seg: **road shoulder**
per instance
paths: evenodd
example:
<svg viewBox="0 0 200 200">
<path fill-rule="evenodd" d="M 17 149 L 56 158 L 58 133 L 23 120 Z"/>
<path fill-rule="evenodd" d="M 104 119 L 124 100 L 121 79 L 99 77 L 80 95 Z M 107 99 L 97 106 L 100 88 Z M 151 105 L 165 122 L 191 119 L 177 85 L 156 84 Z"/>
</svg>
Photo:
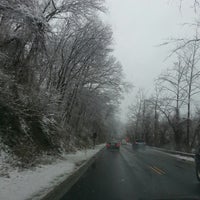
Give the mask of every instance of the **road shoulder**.
<svg viewBox="0 0 200 200">
<path fill-rule="evenodd" d="M 0 199 L 7 200 L 15 199 L 16 200 L 23 200 L 32 199 L 30 200 L 48 199 L 47 197 L 49 193 L 55 192 L 55 188 L 59 188 L 59 186 L 69 178 L 73 179 L 73 174 L 76 174 L 76 179 L 85 169 L 105 146 L 103 143 L 102 145 L 98 145 L 95 149 L 91 149 L 80 151 L 75 152 L 77 153 L 63 155 L 61 159 L 56 159 L 53 163 L 45 165 L 41 165 L 33 169 L 29 169 L 21 171 L 17 170 L 17 169 L 10 172 L 8 177 L 1 177 L 0 182 Z"/>
</svg>

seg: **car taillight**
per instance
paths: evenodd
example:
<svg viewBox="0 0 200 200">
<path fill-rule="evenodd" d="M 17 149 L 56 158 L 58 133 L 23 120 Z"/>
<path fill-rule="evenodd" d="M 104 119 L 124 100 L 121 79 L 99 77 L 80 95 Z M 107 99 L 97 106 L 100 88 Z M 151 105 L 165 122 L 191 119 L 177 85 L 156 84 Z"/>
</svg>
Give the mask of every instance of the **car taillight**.
<svg viewBox="0 0 200 200">
<path fill-rule="evenodd" d="M 106 146 L 108 149 L 110 146 L 110 144 L 107 143 Z"/>
<path fill-rule="evenodd" d="M 116 146 L 119 147 L 120 147 L 120 143 L 117 143 Z"/>
</svg>

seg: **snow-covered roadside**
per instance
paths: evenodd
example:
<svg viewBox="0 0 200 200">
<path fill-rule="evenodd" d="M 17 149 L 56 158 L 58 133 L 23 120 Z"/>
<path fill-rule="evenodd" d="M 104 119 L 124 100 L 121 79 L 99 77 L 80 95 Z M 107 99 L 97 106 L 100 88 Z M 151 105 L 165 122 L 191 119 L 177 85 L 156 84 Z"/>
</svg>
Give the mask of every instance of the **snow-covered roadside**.
<svg viewBox="0 0 200 200">
<path fill-rule="evenodd" d="M 158 151 L 163 153 L 164 154 L 168 155 L 172 157 L 174 157 L 180 160 L 183 160 L 193 162 L 195 161 L 194 158 L 188 156 L 184 156 L 177 154 L 168 153 L 161 150 L 158 150 L 154 149 L 154 151 Z"/>
<path fill-rule="evenodd" d="M 178 159 L 183 160 L 194 162 L 194 158 L 186 156 L 179 155 L 173 154 L 166 153 L 169 155 Z"/>
<path fill-rule="evenodd" d="M 75 152 L 77 153 L 63 155 L 63 159 L 60 159 L 53 163 L 49 165 L 41 165 L 37 167 L 33 170 L 25 170 L 20 172 L 16 170 L 9 171 L 9 176 L 5 177 L 0 177 L 0 199 L 5 200 L 17 200 L 34 199 L 38 199 L 46 193 L 52 188 L 60 183 L 68 177 L 80 164 L 89 159 L 102 149 L 106 145 L 102 144 L 103 145 L 97 145 L 95 149 L 91 149 L 80 151 Z"/>
</svg>

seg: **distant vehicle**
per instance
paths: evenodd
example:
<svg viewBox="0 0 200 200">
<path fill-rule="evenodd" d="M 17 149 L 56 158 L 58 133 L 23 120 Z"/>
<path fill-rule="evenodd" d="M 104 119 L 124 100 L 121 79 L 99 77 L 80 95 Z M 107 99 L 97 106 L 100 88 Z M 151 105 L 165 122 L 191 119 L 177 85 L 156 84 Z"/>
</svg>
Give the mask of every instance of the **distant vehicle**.
<svg viewBox="0 0 200 200">
<path fill-rule="evenodd" d="M 145 148 L 146 143 L 145 142 L 143 139 L 136 139 L 133 143 L 132 145 L 133 149 Z"/>
<path fill-rule="evenodd" d="M 107 150 L 108 149 L 115 149 L 119 150 L 120 148 L 121 143 L 119 141 L 113 140 L 106 143 Z"/>
<path fill-rule="evenodd" d="M 200 181 L 200 147 L 198 147 L 198 149 L 195 154 L 195 158 L 196 170 L 196 176 L 198 181 Z"/>
<path fill-rule="evenodd" d="M 146 144 L 144 140 L 142 139 L 136 139 L 133 144 L 136 145 L 145 145 Z"/>
<path fill-rule="evenodd" d="M 126 145 L 127 143 L 128 142 L 124 139 L 122 139 L 121 143 L 122 145 Z"/>
</svg>

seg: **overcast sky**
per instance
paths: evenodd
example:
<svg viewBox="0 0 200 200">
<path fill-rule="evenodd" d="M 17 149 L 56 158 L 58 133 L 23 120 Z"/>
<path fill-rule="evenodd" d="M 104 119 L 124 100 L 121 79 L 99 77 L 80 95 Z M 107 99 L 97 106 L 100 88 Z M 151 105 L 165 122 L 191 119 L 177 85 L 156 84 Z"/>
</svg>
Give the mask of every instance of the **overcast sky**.
<svg viewBox="0 0 200 200">
<path fill-rule="evenodd" d="M 114 53 L 118 60 L 122 63 L 126 79 L 135 86 L 131 94 L 125 96 L 125 100 L 123 101 L 121 106 L 122 112 L 122 119 L 125 119 L 125 114 L 126 116 L 128 106 L 133 102 L 134 104 L 134 97 L 138 89 L 143 87 L 148 95 L 153 89 L 154 79 L 166 68 L 172 66 L 172 61 L 170 60 L 164 61 L 170 51 L 170 47 L 165 46 L 163 47 L 158 47 L 158 45 L 164 42 L 171 37 L 178 38 L 192 35 L 193 34 L 190 27 L 182 25 L 185 23 L 191 23 L 195 21 L 196 16 L 190 4 L 193 0 L 184 0 L 186 1 L 183 5 L 181 11 L 179 8 L 179 0 L 106 0 L 106 4 L 109 10 L 106 19 L 112 26 L 114 34 Z"/>
</svg>

